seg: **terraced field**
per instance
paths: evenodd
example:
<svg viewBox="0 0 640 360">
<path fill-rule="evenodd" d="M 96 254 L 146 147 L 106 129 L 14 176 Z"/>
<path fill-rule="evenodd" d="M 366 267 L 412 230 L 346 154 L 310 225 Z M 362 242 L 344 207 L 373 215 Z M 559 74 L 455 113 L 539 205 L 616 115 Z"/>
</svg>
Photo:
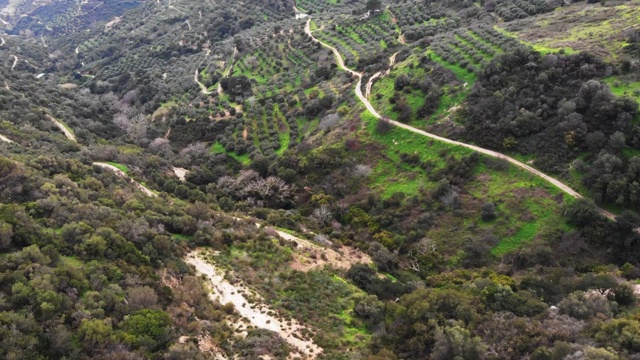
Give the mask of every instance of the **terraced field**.
<svg viewBox="0 0 640 360">
<path fill-rule="evenodd" d="M 341 20 L 327 21 L 319 21 L 313 24 L 318 30 L 314 35 L 319 39 L 326 43 L 331 45 L 339 50 L 343 55 L 347 66 L 355 67 L 363 57 L 370 57 L 376 54 L 386 54 L 399 45 L 399 40 L 400 30 L 394 23 L 391 13 L 386 12 L 381 15 L 365 19 L 359 18 L 349 18 L 348 21 Z"/>
<path fill-rule="evenodd" d="M 460 29 L 448 34 L 436 36 L 433 41 L 431 48 L 436 55 L 446 62 L 452 65 L 458 65 L 461 69 L 466 69 L 470 72 L 479 72 L 496 54 L 504 52 L 506 49 L 518 46 L 518 41 L 490 27 L 477 27 Z"/>
</svg>

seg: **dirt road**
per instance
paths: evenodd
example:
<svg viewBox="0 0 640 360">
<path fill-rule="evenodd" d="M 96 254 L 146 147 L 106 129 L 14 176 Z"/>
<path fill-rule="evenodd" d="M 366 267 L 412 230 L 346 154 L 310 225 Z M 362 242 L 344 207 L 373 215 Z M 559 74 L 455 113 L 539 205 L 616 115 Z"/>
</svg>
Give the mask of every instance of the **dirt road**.
<svg viewBox="0 0 640 360">
<path fill-rule="evenodd" d="M 369 112 L 377 118 L 388 121 L 392 125 L 405 129 L 414 133 L 440 141 L 453 145 L 464 147 L 485 155 L 504 160 L 550 183 L 569 195 L 575 198 L 583 198 L 583 196 L 565 184 L 551 176 L 547 175 L 536 169 L 519 161 L 501 153 L 469 144 L 445 138 L 413 127 L 382 116 L 378 113 L 362 92 L 361 86 L 362 84 L 362 74 L 346 67 L 339 51 L 335 48 L 315 38 L 310 29 L 310 23 L 311 19 L 308 19 L 305 28 L 305 33 L 315 41 L 321 44 L 333 52 L 338 62 L 343 69 L 359 78 L 355 91 L 357 96 Z M 603 209 L 598 208 L 599 212 L 604 216 L 615 221 L 615 215 Z"/>
<path fill-rule="evenodd" d="M 214 264 L 206 260 L 207 252 L 203 250 L 196 250 L 188 255 L 185 261 L 194 266 L 196 271 L 206 277 L 211 286 L 212 291 L 208 296 L 214 301 L 218 301 L 222 304 L 232 303 L 236 311 L 256 327 L 273 331 L 277 333 L 288 343 L 306 358 L 315 359 L 318 354 L 322 353 L 322 349 L 311 340 L 302 335 L 306 327 L 294 319 L 289 322 L 271 315 L 275 312 L 265 304 L 251 304 L 246 295 L 261 302 L 261 297 L 240 283 L 232 284 L 224 278 L 224 273 L 217 269 Z"/>
<path fill-rule="evenodd" d="M 74 142 L 77 142 L 75 135 L 62 123 L 48 114 L 44 115 L 57 126 L 65 135 L 68 139 Z"/>
<path fill-rule="evenodd" d="M 194 74 L 194 81 L 198 84 L 201 89 L 201 93 L 207 95 L 213 94 L 213 92 L 207 90 L 207 88 L 204 84 L 199 81 L 199 75 L 198 68 L 196 68 Z"/>
<path fill-rule="evenodd" d="M 15 143 L 10 139 L 6 137 L 6 136 L 0 135 L 0 141 L 7 143 Z"/>
<path fill-rule="evenodd" d="M 376 73 L 372 76 L 371 76 L 366 85 L 365 90 L 365 96 L 368 100 L 370 97 L 371 90 L 374 82 L 378 77 L 382 77 L 387 75 L 390 73 L 391 69 L 395 64 L 396 58 L 399 52 L 395 52 L 389 59 L 389 69 Z"/>
<path fill-rule="evenodd" d="M 134 183 L 136 187 L 147 195 L 153 197 L 159 196 L 143 185 L 136 181 L 130 178 L 125 172 L 110 164 L 101 162 L 94 162 L 93 165 L 108 169 L 114 172 L 119 176 L 128 179 Z"/>
</svg>

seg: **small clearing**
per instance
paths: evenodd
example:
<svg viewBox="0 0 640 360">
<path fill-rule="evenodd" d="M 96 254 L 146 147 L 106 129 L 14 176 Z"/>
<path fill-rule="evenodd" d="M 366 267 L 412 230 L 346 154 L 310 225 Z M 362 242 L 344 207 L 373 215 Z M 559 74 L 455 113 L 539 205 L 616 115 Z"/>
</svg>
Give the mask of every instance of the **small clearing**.
<svg viewBox="0 0 640 360">
<path fill-rule="evenodd" d="M 199 336 L 195 339 L 197 340 L 198 348 L 202 353 L 207 353 L 212 355 L 214 360 L 228 360 L 228 358 L 223 355 L 221 350 L 215 345 L 210 336 Z M 185 344 L 195 338 L 188 336 L 181 336 L 178 340 L 178 344 Z"/>
<path fill-rule="evenodd" d="M 136 186 L 136 187 L 147 195 L 153 197 L 157 197 L 158 195 L 143 185 L 136 181 L 130 178 L 125 172 L 110 164 L 101 162 L 94 162 L 93 165 L 108 169 L 114 172 L 119 176 L 127 179 L 133 182 Z"/>
<path fill-rule="evenodd" d="M 213 254 L 201 248 L 187 255 L 186 262 L 194 266 L 197 273 L 206 277 L 211 286 L 210 299 L 224 304 L 231 303 L 239 314 L 250 321 L 252 326 L 276 332 L 301 355 L 310 359 L 315 359 L 323 350 L 310 339 L 301 334 L 306 330 L 305 326 L 294 319 L 287 321 L 268 315 L 274 310 L 263 304 L 252 304 L 247 300 L 247 296 L 261 302 L 261 297 L 239 282 L 233 284 L 226 280 L 223 272 L 216 268 L 210 261 L 204 260 Z"/>
<path fill-rule="evenodd" d="M 105 24 L 105 26 L 104 31 L 106 32 L 110 31 L 113 26 L 117 24 L 121 21 L 121 19 L 120 17 L 116 17 L 115 19 Z"/>
<path fill-rule="evenodd" d="M 69 90 L 75 89 L 79 86 L 73 83 L 63 83 L 65 84 L 61 84 L 58 86 L 64 89 Z"/>
<path fill-rule="evenodd" d="M 177 167 L 173 167 L 172 169 L 175 175 L 182 181 L 186 181 L 186 176 L 189 172 L 189 170 L 183 168 Z"/>
<path fill-rule="evenodd" d="M 297 244 L 291 265 L 294 270 L 305 272 L 315 269 L 323 268 L 326 264 L 335 268 L 348 269 L 355 264 L 361 263 L 368 264 L 372 263 L 371 257 L 356 248 L 345 246 L 341 246 L 336 249 L 321 246 L 310 241 L 295 236 L 283 231 L 275 230 L 278 236 L 285 240 L 291 241 Z"/>
</svg>

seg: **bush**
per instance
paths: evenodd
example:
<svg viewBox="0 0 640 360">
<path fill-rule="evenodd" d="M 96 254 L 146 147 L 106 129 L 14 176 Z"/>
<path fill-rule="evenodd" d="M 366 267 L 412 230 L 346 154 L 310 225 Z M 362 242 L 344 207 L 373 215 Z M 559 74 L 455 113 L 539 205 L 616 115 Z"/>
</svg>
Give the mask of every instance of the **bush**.
<svg viewBox="0 0 640 360">
<path fill-rule="evenodd" d="M 492 202 L 487 202 L 482 205 L 481 210 L 481 217 L 483 221 L 490 221 L 496 218 L 496 208 L 494 203 Z"/>
<path fill-rule="evenodd" d="M 386 134 L 392 130 L 393 129 L 393 125 L 387 120 L 383 119 L 379 119 L 376 126 L 376 132 L 379 134 Z"/>
</svg>

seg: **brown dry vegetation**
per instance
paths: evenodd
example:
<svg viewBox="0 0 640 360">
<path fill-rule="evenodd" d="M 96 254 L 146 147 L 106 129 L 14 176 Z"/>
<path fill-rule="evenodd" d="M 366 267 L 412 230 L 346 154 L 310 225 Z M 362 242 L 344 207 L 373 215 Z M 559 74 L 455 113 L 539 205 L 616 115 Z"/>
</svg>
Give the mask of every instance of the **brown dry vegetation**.
<svg viewBox="0 0 640 360">
<path fill-rule="evenodd" d="M 553 12 L 500 25 L 507 30 L 514 33 L 519 39 L 533 44 L 535 49 L 544 52 L 562 48 L 570 48 L 577 51 L 586 51 L 603 59 L 612 60 L 618 60 L 621 54 L 620 50 L 625 44 L 624 31 L 638 26 L 640 15 L 640 1 L 630 1 L 620 5 L 602 6 L 598 4 L 592 4 L 582 3 L 560 8 Z"/>
</svg>

